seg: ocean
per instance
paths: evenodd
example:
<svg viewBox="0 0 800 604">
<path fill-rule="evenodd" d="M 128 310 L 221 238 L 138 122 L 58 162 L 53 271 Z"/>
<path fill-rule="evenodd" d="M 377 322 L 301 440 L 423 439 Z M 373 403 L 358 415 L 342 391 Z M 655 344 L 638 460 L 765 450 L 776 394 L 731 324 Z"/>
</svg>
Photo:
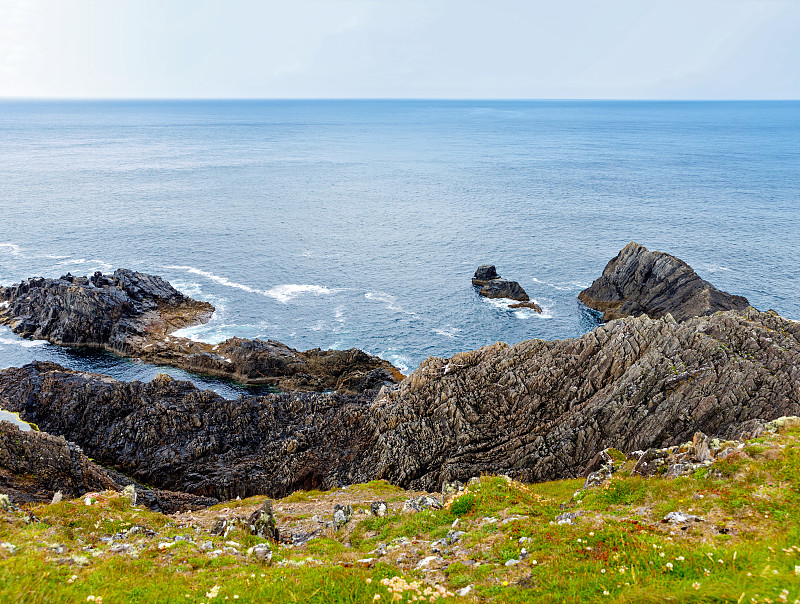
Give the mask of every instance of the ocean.
<svg viewBox="0 0 800 604">
<path fill-rule="evenodd" d="M 213 303 L 218 309 L 209 324 L 185 330 L 183 335 L 214 343 L 233 336 L 278 340 L 298 349 L 357 347 L 390 360 L 407 374 L 429 356 L 447 356 L 501 340 L 512 344 L 529 338 L 558 339 L 577 336 L 597 326 L 597 316 L 577 302 L 577 295 L 629 241 L 676 255 L 720 289 L 747 297 L 755 307 L 800 320 L 800 102 L 352 101 L 2 101 L 0 110 L 0 284 L 9 285 L 31 276 L 81 275 L 123 267 L 160 275 L 187 294 Z M 0 369 L 39 359 L 126 379 L 148 380 L 163 371 L 233 397 L 248 388 L 95 352 L 69 350 L 20 338 L 0 327 Z M 469 281 L 477 265 L 494 263 L 503 277 L 518 281 L 544 310 L 542 314 L 479 297 Z"/>
</svg>

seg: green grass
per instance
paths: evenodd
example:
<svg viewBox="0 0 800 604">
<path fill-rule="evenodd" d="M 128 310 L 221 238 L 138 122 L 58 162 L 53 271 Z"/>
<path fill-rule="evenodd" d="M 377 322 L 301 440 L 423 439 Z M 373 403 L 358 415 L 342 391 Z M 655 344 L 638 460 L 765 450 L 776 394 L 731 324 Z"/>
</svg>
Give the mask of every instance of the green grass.
<svg viewBox="0 0 800 604">
<path fill-rule="evenodd" d="M 201 526 L 137 508 L 115 494 L 102 494 L 91 507 L 78 500 L 30 507 L 38 520 L 30 522 L 26 512 L 0 512 L 0 541 L 16 545 L 15 555 L 0 547 L 0 602 L 86 602 L 88 596 L 102 597 L 102 602 L 277 602 L 348 603 L 391 602 L 393 595 L 380 581 L 394 577 L 435 584 L 450 592 L 472 585 L 471 596 L 444 599 L 462 602 L 795 602 L 800 596 L 800 432 L 796 430 L 751 441 L 743 450 L 688 477 L 673 479 L 632 477 L 619 474 L 605 486 L 580 492 L 581 479 L 526 485 L 500 477 L 485 476 L 473 483 L 445 509 L 401 514 L 398 507 L 384 518 L 356 515 L 342 532 L 329 531 L 300 548 L 273 544 L 273 564 L 264 566 L 245 554 L 247 548 L 264 541 L 238 528 L 223 540 Z M 285 514 L 278 523 L 309 516 L 291 508 L 317 502 L 329 515 L 333 503 L 349 491 L 366 500 L 406 498 L 407 493 L 380 480 L 326 493 L 315 491 L 295 494 L 281 501 Z M 439 548 L 447 563 L 427 573 L 416 569 L 416 561 L 430 554 L 434 541 L 448 536 L 457 517 L 464 535 L 459 542 Z M 153 538 L 140 533 L 122 541 L 137 547 L 136 555 L 110 553 L 105 537 L 134 526 L 140 526 L 159 533 Z M 262 503 L 264 496 L 226 503 L 195 515 L 213 519 L 225 509 L 240 514 Z M 679 510 L 706 518 L 683 529 L 660 521 L 668 512 Z M 225 553 L 214 558 L 198 546 L 208 540 L 219 550 L 230 540 L 239 543 L 240 557 Z M 572 525 L 555 525 L 555 517 L 565 511 L 585 513 Z M 359 561 L 380 545 L 389 551 L 370 566 Z M 159 549 L 159 543 L 170 543 L 176 535 L 190 535 L 195 543 L 183 542 Z M 413 601 L 413 588 L 396 594 L 400 602 Z M 523 547 L 529 555 L 518 564 L 506 567 L 508 559 L 521 560 Z M 398 566 L 398 556 L 409 560 Z"/>
</svg>

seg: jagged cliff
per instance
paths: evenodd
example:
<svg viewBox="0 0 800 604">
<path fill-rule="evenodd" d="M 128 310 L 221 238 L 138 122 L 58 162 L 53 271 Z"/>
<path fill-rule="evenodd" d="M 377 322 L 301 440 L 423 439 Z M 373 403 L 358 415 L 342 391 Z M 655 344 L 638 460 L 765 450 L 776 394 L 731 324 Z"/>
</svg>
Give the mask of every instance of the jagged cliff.
<svg viewBox="0 0 800 604">
<path fill-rule="evenodd" d="M 645 314 L 653 318 L 659 318 L 669 313 L 678 321 L 723 310 L 746 310 L 749 304 L 746 298 L 720 291 L 708 282 L 701 279 L 690 266 L 681 260 L 664 252 L 651 251 L 632 241 L 608 263 L 600 277 L 579 294 L 579 299 L 589 307 L 603 312 L 603 319 L 607 321 L 621 317 Z"/>
<path fill-rule="evenodd" d="M 643 316 L 613 321 L 579 338 L 551 342 L 533 340 L 510 346 L 500 343 L 447 359 L 431 358 L 399 386 L 384 389 L 376 399 L 330 394 L 284 394 L 226 400 L 210 391 L 200 392 L 192 384 L 163 377 L 148 384 L 124 383 L 103 376 L 69 371 L 48 362 L 0 372 L 0 405 L 47 430 L 79 443 L 93 458 L 155 486 L 223 499 L 260 493 L 278 496 L 299 488 L 326 487 L 383 478 L 404 487 L 435 489 L 443 480 L 464 479 L 484 473 L 504 472 L 527 482 L 578 475 L 597 452 L 609 446 L 628 451 L 675 444 L 690 439 L 694 432 L 733 436 L 747 421 L 800 414 L 800 324 L 751 309 L 745 313 L 723 312 L 678 323 L 669 317 L 656 320 Z"/>
<path fill-rule="evenodd" d="M 0 324 L 8 324 L 14 332 L 24 337 L 47 340 L 58 345 L 94 347 L 159 365 L 169 365 L 214 376 L 228 378 L 247 384 L 266 384 L 285 390 L 321 391 L 328 389 L 351 393 L 374 390 L 385 384 L 395 383 L 404 377 L 390 363 L 356 349 L 297 351 L 279 342 L 232 338 L 214 346 L 170 335 L 173 331 L 189 325 L 206 322 L 214 311 L 213 305 L 184 296 L 160 277 L 118 268 L 111 276 L 96 273 L 90 278 L 67 275 L 57 279 L 34 278 L 10 287 L 0 287 Z"/>
</svg>

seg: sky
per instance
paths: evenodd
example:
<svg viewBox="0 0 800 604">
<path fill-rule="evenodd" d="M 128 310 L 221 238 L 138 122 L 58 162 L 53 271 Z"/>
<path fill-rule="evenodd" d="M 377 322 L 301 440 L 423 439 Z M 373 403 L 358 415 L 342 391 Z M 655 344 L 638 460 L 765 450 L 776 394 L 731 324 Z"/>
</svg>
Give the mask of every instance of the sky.
<svg viewBox="0 0 800 604">
<path fill-rule="evenodd" d="M 21 98 L 362 98 L 687 99 L 800 99 L 800 0 L 260 0 L 0 0 L 0 97 Z"/>
</svg>

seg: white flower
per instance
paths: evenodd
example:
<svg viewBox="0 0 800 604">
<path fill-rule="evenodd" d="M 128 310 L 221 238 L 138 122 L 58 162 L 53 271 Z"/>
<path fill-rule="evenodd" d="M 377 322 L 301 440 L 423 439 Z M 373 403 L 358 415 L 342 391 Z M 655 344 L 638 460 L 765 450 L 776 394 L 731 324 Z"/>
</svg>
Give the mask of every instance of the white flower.
<svg viewBox="0 0 800 604">
<path fill-rule="evenodd" d="M 673 564 L 669 562 L 665 564 L 667 565 L 666 566 L 667 570 L 673 570 Z"/>
<path fill-rule="evenodd" d="M 692 586 L 695 590 L 699 590 L 700 586 L 700 583 L 698 582 L 694 582 L 692 585 Z"/>
<path fill-rule="evenodd" d="M 215 585 L 205 595 L 206 598 L 212 599 L 216 597 L 219 593 L 220 587 L 221 586 Z"/>
</svg>

